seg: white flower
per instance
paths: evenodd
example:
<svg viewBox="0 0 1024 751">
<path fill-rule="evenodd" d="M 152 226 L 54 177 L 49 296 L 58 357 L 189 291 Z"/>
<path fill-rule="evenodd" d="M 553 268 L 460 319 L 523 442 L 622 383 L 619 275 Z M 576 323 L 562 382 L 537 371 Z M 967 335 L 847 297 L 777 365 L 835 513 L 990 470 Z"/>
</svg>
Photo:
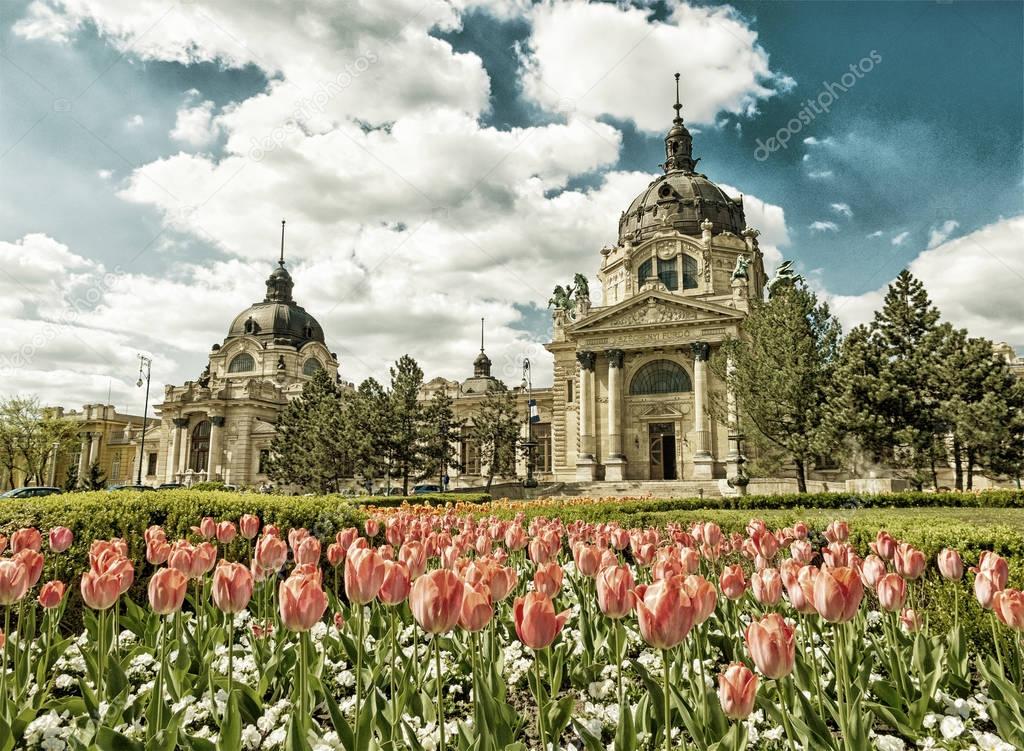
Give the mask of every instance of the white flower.
<svg viewBox="0 0 1024 751">
<path fill-rule="evenodd" d="M 874 740 L 875 746 L 878 751 L 905 751 L 905 744 L 903 740 L 895 736 L 887 735 L 877 735 Z"/>
<path fill-rule="evenodd" d="M 950 716 L 945 716 L 940 723 L 940 732 L 946 740 L 950 740 L 959 736 L 964 732 L 965 728 L 963 721 L 960 717 Z"/>
<path fill-rule="evenodd" d="M 1013 751 L 1013 746 L 992 733 L 982 732 L 975 732 L 975 739 L 981 751 Z"/>
</svg>

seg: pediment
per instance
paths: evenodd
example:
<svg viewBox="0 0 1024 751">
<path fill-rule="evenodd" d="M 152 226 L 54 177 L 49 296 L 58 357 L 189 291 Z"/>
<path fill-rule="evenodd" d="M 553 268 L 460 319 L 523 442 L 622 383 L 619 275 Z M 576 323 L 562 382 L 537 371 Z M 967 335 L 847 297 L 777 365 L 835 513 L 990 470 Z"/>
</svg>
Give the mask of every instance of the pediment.
<svg viewBox="0 0 1024 751">
<path fill-rule="evenodd" d="M 262 435 L 276 435 L 276 428 L 274 424 L 261 420 L 256 420 L 251 430 L 251 435 L 255 436 Z"/>
<path fill-rule="evenodd" d="M 596 312 L 568 329 L 568 334 L 589 333 L 600 330 L 629 329 L 641 327 L 690 323 L 694 322 L 731 323 L 741 321 L 745 313 L 728 307 L 696 298 L 681 297 L 670 293 L 652 290 L 637 295 L 625 301 Z"/>
<path fill-rule="evenodd" d="M 654 404 L 644 405 L 633 413 L 640 418 L 664 418 L 668 419 L 681 417 L 689 413 L 688 407 L 680 407 L 669 404 L 661 403 L 652 403 Z"/>
</svg>

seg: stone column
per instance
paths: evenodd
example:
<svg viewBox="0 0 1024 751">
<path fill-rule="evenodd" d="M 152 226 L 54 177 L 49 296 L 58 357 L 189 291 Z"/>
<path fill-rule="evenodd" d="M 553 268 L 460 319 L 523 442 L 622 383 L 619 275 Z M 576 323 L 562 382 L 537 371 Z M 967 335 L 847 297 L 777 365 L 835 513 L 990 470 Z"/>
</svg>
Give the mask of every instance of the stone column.
<svg viewBox="0 0 1024 751">
<path fill-rule="evenodd" d="M 742 436 L 739 428 L 737 399 L 729 381 L 730 381 L 734 370 L 734 363 L 730 357 L 726 363 L 727 381 L 726 388 L 728 431 L 728 453 L 726 459 L 726 476 L 730 485 L 737 489 L 741 495 L 745 494 L 749 479 L 743 467 L 744 461 L 742 454 L 741 444 Z"/>
<path fill-rule="evenodd" d="M 59 444 L 55 443 L 52 448 L 50 453 L 51 455 L 49 469 L 48 482 L 51 487 L 56 486 L 57 465 L 59 457 Z"/>
<path fill-rule="evenodd" d="M 705 411 L 707 380 L 706 368 L 710 352 L 710 345 L 705 342 L 693 342 L 692 349 L 694 360 L 694 424 L 695 432 L 694 463 L 694 474 L 696 479 L 713 479 L 713 458 L 710 451 L 710 439 Z"/>
<path fill-rule="evenodd" d="M 90 436 L 90 441 L 88 465 L 90 467 L 95 463 L 99 461 L 100 455 L 100 440 L 101 434 L 98 432 L 93 432 L 89 434 Z"/>
<path fill-rule="evenodd" d="M 82 438 L 80 450 L 80 454 L 78 464 L 78 484 L 80 487 L 84 484 L 89 468 L 88 462 L 90 447 L 90 434 L 87 432 L 82 434 Z"/>
<path fill-rule="evenodd" d="M 577 460 L 577 481 L 593 481 L 596 477 L 594 422 L 595 397 L 594 392 L 594 372 L 596 357 L 594 352 L 580 351 L 576 354 L 580 367 L 580 380 L 578 413 L 579 417 L 580 449 Z"/>
<path fill-rule="evenodd" d="M 211 428 L 210 441 L 210 447 L 207 471 L 209 480 L 221 479 L 222 473 L 223 436 L 225 421 L 225 417 L 221 415 L 210 415 Z"/>
<path fill-rule="evenodd" d="M 188 430 L 189 420 L 186 416 L 175 420 L 175 425 L 180 426 L 179 445 L 178 471 L 182 476 L 186 471 L 188 466 L 189 444 L 189 434 Z"/>
<path fill-rule="evenodd" d="M 626 459 L 623 452 L 622 419 L 623 406 L 622 401 L 622 371 L 624 354 L 622 350 L 613 349 L 606 352 L 608 363 L 608 412 L 609 454 L 604 463 L 606 468 L 605 479 L 611 481 L 620 481 L 625 479 Z"/>
</svg>

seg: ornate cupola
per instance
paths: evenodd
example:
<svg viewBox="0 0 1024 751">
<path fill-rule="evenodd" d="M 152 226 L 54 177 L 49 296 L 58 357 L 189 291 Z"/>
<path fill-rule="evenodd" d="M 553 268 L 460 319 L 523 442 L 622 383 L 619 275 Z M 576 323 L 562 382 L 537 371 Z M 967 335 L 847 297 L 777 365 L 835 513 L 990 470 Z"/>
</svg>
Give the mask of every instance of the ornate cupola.
<svg viewBox="0 0 1024 751">
<path fill-rule="evenodd" d="M 688 173 L 692 173 L 697 162 L 692 157 L 692 137 L 685 125 L 681 115 L 681 106 L 679 90 L 680 73 L 675 73 L 676 91 L 676 101 L 673 107 L 676 113 L 671 127 L 665 139 L 666 161 L 662 166 L 666 172 L 678 170 Z"/>
<path fill-rule="evenodd" d="M 268 303 L 289 303 L 293 302 L 292 292 L 294 284 L 288 272 L 285 268 L 284 249 L 285 220 L 281 221 L 281 246 L 278 267 L 271 273 L 266 282 L 267 293 L 264 301 Z"/>
<path fill-rule="evenodd" d="M 486 354 L 484 350 L 484 319 L 481 317 L 481 344 L 480 351 L 474 361 L 474 378 L 491 378 L 491 368 L 492 362 Z"/>
</svg>

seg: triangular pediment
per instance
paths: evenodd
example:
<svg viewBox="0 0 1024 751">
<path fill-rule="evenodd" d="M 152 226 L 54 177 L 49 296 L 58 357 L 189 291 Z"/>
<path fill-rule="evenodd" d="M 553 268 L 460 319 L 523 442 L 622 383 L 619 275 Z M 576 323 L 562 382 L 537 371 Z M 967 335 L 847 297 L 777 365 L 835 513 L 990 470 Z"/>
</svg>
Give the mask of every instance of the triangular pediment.
<svg viewBox="0 0 1024 751">
<path fill-rule="evenodd" d="M 272 435 L 276 434 L 276 428 L 274 424 L 261 420 L 256 420 L 251 432 L 252 436 L 263 435 Z"/>
<path fill-rule="evenodd" d="M 678 418 L 689 413 L 689 409 L 671 405 L 664 403 L 654 403 L 641 407 L 635 414 L 641 418 Z"/>
<path fill-rule="evenodd" d="M 629 299 L 606 308 L 600 309 L 568 328 L 568 333 L 589 333 L 600 330 L 627 329 L 699 322 L 730 323 L 742 320 L 744 312 L 698 298 L 683 297 L 660 291 L 652 290 L 635 295 Z"/>
</svg>

